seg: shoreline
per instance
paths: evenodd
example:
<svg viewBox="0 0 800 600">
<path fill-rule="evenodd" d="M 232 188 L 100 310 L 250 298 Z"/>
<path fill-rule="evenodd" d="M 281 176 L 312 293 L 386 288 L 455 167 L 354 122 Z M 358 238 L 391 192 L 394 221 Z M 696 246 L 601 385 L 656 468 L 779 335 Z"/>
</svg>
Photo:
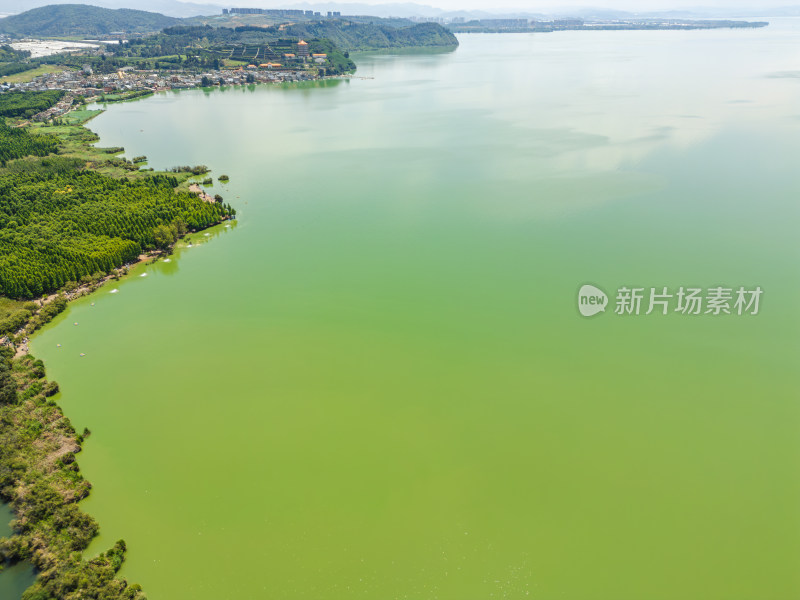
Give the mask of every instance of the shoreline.
<svg viewBox="0 0 800 600">
<path fill-rule="evenodd" d="M 98 277 L 86 276 L 74 286 L 67 286 L 27 303 L 35 306 L 19 329 L 0 338 L 0 444 L 9 449 L 0 454 L 0 471 L 9 474 L 0 480 L 0 501 L 6 503 L 14 516 L 11 533 L 0 541 L 0 577 L 7 566 L 27 562 L 34 567 L 35 579 L 26 592 L 53 598 L 69 578 L 78 578 L 87 583 L 81 591 L 111 600 L 145 600 L 141 586 L 116 577 L 125 559 L 126 545 L 121 539 L 110 549 L 96 557 L 84 557 L 84 552 L 99 532 L 100 526 L 91 516 L 82 511 L 78 503 L 89 495 L 91 484 L 83 478 L 75 458 L 89 432 L 77 433 L 61 408 L 51 397 L 60 391 L 57 382 L 45 380 L 45 364 L 30 354 L 30 337 L 48 324 L 72 302 L 90 295 L 112 280 L 119 281 L 136 268 L 172 254 L 186 237 L 235 219 L 235 210 L 229 207 L 217 221 L 174 233 L 174 239 L 164 247 L 141 252 L 135 260 L 114 268 Z M 100 138 L 83 125 L 102 112 L 102 108 L 81 121 L 67 126 L 84 130 L 76 149 L 98 156 L 105 155 L 106 163 L 86 160 L 83 169 L 97 171 L 111 164 L 109 178 L 131 180 L 131 161 L 110 157 L 108 150 L 91 146 Z M 198 182 L 191 182 L 197 175 L 178 168 L 177 172 L 146 172 L 142 177 L 161 174 L 175 176 L 174 192 L 187 191 L 202 202 L 218 203 L 216 199 L 203 191 Z M 30 496 L 37 487 L 46 490 L 46 508 L 43 515 L 37 496 Z M 47 133 L 47 127 L 25 123 L 24 127 Z M 57 117 L 85 108 L 81 102 Z M 39 434 L 30 438 L 30 423 L 35 423 Z M 9 387 L 13 387 L 13 400 L 9 399 Z M 68 142 L 61 138 L 61 149 Z M 28 429 L 19 423 L 28 423 Z"/>
<path fill-rule="evenodd" d="M 228 216 L 206 226 L 186 231 L 166 248 L 162 250 L 150 250 L 139 255 L 135 261 L 125 263 L 104 274 L 102 278 L 94 282 L 80 284 L 76 287 L 69 289 L 61 289 L 49 294 L 44 298 L 27 300 L 37 305 L 37 309 L 26 321 L 23 325 L 12 334 L 0 336 L 0 347 L 10 347 L 14 352 L 14 359 L 29 355 L 30 336 L 43 327 L 53 318 L 64 309 L 58 311 L 32 331 L 27 331 L 34 317 L 41 315 L 42 309 L 56 301 L 59 297 L 63 297 L 67 304 L 80 298 L 90 295 L 112 280 L 118 281 L 127 276 L 131 270 L 145 263 L 155 262 L 160 258 L 172 255 L 181 240 L 190 235 L 210 229 L 236 218 Z M 207 203 L 217 203 L 216 199 L 204 191 L 200 183 L 192 182 L 188 187 L 188 191 Z M 77 126 L 82 127 L 85 123 L 99 115 L 104 109 L 100 109 Z M 185 182 L 181 182 L 174 190 L 178 191 Z M 17 343 L 13 342 L 20 336 L 25 336 Z M 190 176 L 186 181 L 192 180 Z"/>
<path fill-rule="evenodd" d="M 97 83 L 96 87 L 80 88 L 75 86 L 73 82 L 60 81 L 59 76 L 71 71 L 65 67 L 58 71 L 43 73 L 26 82 L 13 83 L 11 88 L 3 93 L 11 92 L 42 91 L 44 86 L 50 90 L 58 90 L 99 103 L 112 103 L 129 101 L 151 96 L 156 93 L 167 91 L 175 92 L 195 89 L 208 90 L 227 87 L 243 87 L 319 81 L 353 75 L 355 71 L 330 75 L 321 75 L 316 71 L 306 71 L 294 69 L 284 69 L 249 71 L 242 69 L 222 69 L 209 71 L 205 74 L 190 72 L 177 72 L 154 70 L 135 70 L 127 73 L 114 88 L 106 86 L 110 82 Z M 203 77 L 207 77 L 209 85 L 204 85 Z M 248 81 L 248 75 L 254 78 Z M 152 78 L 158 79 L 153 83 Z"/>
<path fill-rule="evenodd" d="M 180 241 L 189 235 L 203 231 L 222 224 L 229 219 L 224 219 L 207 227 L 189 232 L 174 243 L 166 251 L 152 251 L 139 255 L 137 260 L 123 265 L 116 269 L 114 273 L 107 274 L 96 283 L 84 284 L 71 290 L 55 292 L 42 299 L 32 300 L 40 308 L 31 317 L 24 326 L 14 333 L 15 337 L 25 333 L 31 319 L 38 314 L 41 309 L 55 301 L 59 296 L 63 296 L 68 304 L 81 298 L 88 296 L 97 291 L 111 281 L 121 281 L 130 275 L 130 271 L 144 264 L 151 264 L 164 257 L 171 256 Z M 6 337 L 0 338 L 0 347 L 8 346 L 14 349 L 15 353 L 13 358 L 15 359 L 30 355 L 29 349 L 30 337 L 49 323 L 48 321 L 26 335 L 19 344 L 1 342 Z"/>
</svg>

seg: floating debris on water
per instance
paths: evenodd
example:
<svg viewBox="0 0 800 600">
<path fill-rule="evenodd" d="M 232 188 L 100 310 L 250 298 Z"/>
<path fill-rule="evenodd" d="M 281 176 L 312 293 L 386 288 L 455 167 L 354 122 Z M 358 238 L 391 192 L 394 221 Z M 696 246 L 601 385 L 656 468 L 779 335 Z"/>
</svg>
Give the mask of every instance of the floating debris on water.
<svg viewBox="0 0 800 600">
<path fill-rule="evenodd" d="M 210 234 L 208 233 L 204 233 L 205 238 L 206 237 L 210 236 Z"/>
<path fill-rule="evenodd" d="M 119 290 L 115 288 L 116 289 L 111 290 L 110 293 L 113 294 L 118 293 Z"/>
<path fill-rule="evenodd" d="M 84 357 L 85 355 L 85 353 L 81 353 L 80 356 L 80 357 Z"/>
<path fill-rule="evenodd" d="M 79 323 L 78 322 L 74 322 L 74 324 L 76 327 Z"/>
<path fill-rule="evenodd" d="M 149 274 L 145 273 L 143 273 L 139 276 L 141 277 L 145 277 Z"/>
<path fill-rule="evenodd" d="M 165 263 L 170 263 L 171 261 L 171 259 L 169 258 L 167 258 L 165 259 L 164 260 Z"/>
<path fill-rule="evenodd" d="M 57 347 L 60 348 L 61 346 L 61 344 L 57 344 Z"/>
</svg>

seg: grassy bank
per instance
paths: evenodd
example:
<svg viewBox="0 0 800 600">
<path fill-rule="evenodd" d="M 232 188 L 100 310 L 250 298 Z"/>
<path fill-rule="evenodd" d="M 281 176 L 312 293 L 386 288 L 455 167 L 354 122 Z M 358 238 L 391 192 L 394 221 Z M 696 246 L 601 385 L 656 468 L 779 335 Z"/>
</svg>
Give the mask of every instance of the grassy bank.
<svg viewBox="0 0 800 600">
<path fill-rule="evenodd" d="M 59 142 L 58 157 L 81 159 L 84 168 L 112 177 L 134 180 L 141 180 L 154 174 L 150 171 L 143 171 L 136 165 L 119 157 L 124 152 L 124 148 L 106 148 L 94 146 L 100 140 L 96 134 L 83 125 L 104 111 L 100 110 L 89 110 L 84 107 L 67 113 L 52 123 L 29 123 L 26 128 L 33 134 L 55 136 Z M 191 173 L 176 174 L 180 183 L 191 177 Z M 0 178 L 12 169 L 0 170 Z M 27 161 L 35 161 L 29 157 Z"/>
</svg>

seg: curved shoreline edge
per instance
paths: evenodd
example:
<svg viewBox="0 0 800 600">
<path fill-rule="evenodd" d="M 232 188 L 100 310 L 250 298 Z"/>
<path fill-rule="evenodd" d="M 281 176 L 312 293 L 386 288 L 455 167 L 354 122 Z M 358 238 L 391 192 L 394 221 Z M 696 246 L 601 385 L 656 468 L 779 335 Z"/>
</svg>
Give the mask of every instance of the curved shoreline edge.
<svg viewBox="0 0 800 600">
<path fill-rule="evenodd" d="M 84 558 L 83 553 L 99 532 L 99 524 L 89 515 L 81 510 L 78 502 L 89 495 L 92 486 L 81 474 L 76 458 L 90 432 L 87 428 L 79 434 L 57 403 L 58 383 L 47 380 L 44 364 L 29 354 L 28 336 L 66 309 L 69 302 L 90 294 L 111 280 L 121 280 L 134 267 L 170 255 L 181 239 L 235 218 L 235 210 L 215 222 L 183 232 L 162 248 L 141 253 L 137 259 L 69 289 L 62 289 L 34 302 L 36 306 L 13 336 L 0 337 L 0 501 L 7 503 L 15 517 L 11 524 L 12 534 L 7 538 L 0 538 L 0 577 L 4 566 L 26 561 L 34 566 L 36 575 L 33 585 L 24 592 L 22 600 L 43 600 L 51 598 L 102 598 L 110 600 L 146 600 L 141 586 L 116 577 L 124 561 L 127 548 L 123 540 L 117 541 L 113 547 L 93 558 Z M 184 171 L 176 191 L 198 184 L 191 181 L 199 175 Z M 84 136 L 82 149 L 90 154 L 109 155 L 107 151 L 89 145 L 90 136 Z M 195 190 L 199 188 L 187 190 L 206 203 L 210 200 Z M 86 122 L 102 111 L 98 111 L 74 126 L 83 129 Z M 124 150 L 114 149 L 114 156 Z"/>
</svg>

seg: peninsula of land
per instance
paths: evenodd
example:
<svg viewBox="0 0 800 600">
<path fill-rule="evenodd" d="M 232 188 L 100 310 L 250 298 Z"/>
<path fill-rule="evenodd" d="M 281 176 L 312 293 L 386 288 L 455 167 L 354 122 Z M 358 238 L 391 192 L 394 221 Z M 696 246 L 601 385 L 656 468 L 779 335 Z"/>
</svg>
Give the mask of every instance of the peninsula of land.
<svg viewBox="0 0 800 600">
<path fill-rule="evenodd" d="M 667 19 L 627 19 L 586 21 L 577 18 L 567 19 L 540 20 L 520 18 L 502 19 L 489 18 L 467 21 L 460 19 L 449 22 L 447 26 L 450 31 L 458 33 L 526 33 L 530 32 L 543 33 L 562 31 L 643 30 L 683 30 L 760 28 L 768 26 L 769 22 L 759 21 Z"/>
<path fill-rule="evenodd" d="M 306 81 L 354 74 L 357 67 L 349 52 L 399 48 L 422 47 L 453 49 L 459 45 L 455 35 L 439 24 L 386 19 L 335 18 L 285 21 L 273 24 L 242 24 L 240 20 L 192 19 L 175 19 L 141 11 L 121 11 L 81 5 L 57 5 L 32 10 L 0 20 L 0 62 L 0 91 L 30 91 L 63 90 L 74 96 L 92 97 L 102 94 L 113 101 L 117 95 L 189 88 Z M 54 36 L 68 41 L 53 41 Z"/>
</svg>

